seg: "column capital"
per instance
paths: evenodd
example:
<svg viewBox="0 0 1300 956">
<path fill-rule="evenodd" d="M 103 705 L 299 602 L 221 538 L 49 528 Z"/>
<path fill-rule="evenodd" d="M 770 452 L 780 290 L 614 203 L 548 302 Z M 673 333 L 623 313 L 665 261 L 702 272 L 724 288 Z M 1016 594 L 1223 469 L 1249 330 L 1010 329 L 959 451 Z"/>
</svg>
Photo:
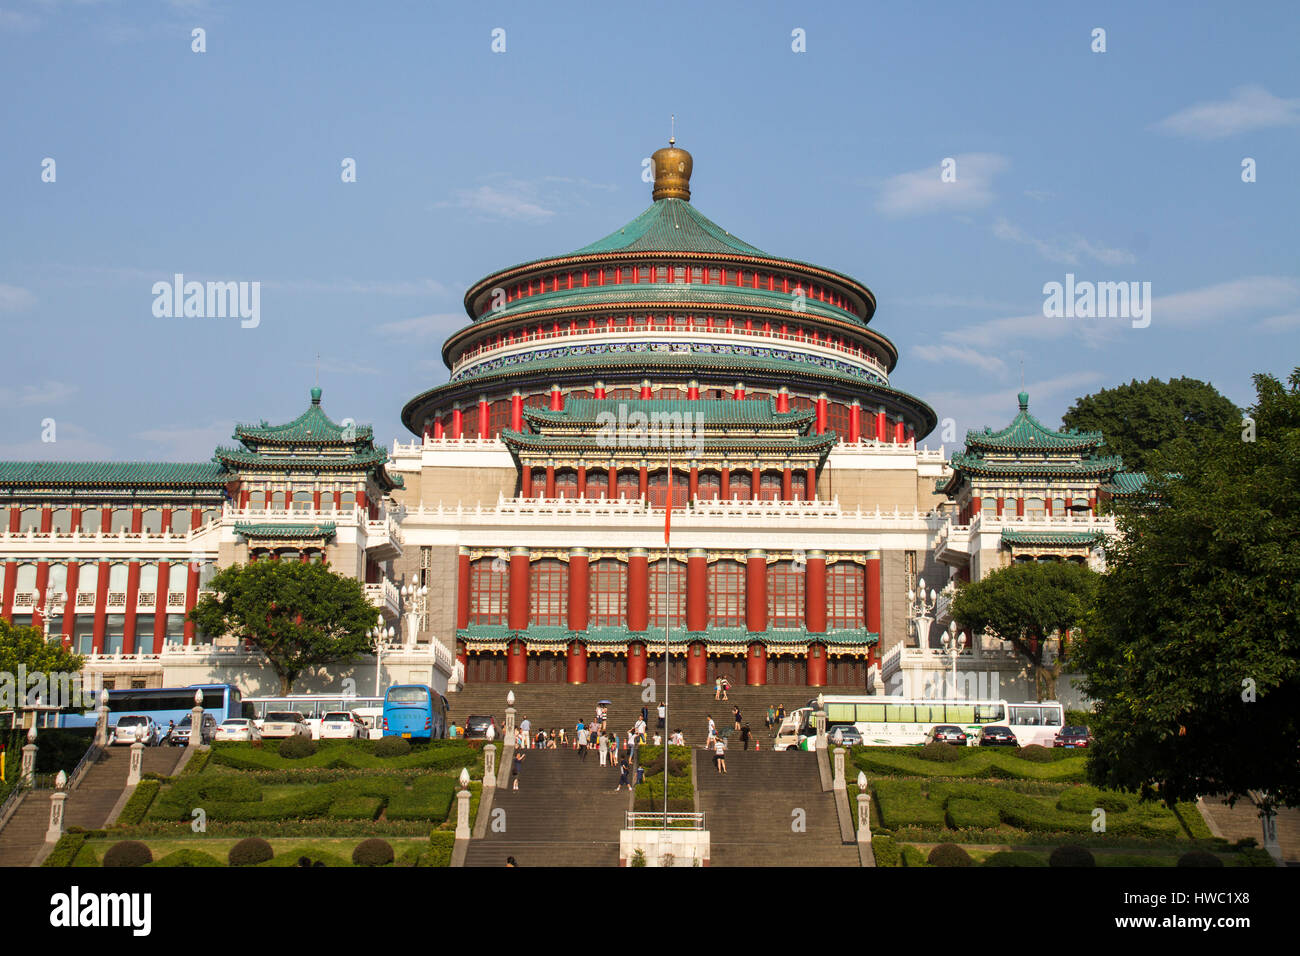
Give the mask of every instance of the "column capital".
<svg viewBox="0 0 1300 956">
<path fill-rule="evenodd" d="M 511 557 L 520 556 L 528 557 L 530 553 L 529 548 L 521 546 L 515 546 L 510 549 Z"/>
<path fill-rule="evenodd" d="M 747 551 L 746 558 L 748 560 L 760 558 L 765 559 L 768 553 L 763 549 L 751 549 Z"/>
<path fill-rule="evenodd" d="M 569 549 L 570 557 L 587 557 L 589 554 L 589 550 L 584 547 L 574 547 Z"/>
<path fill-rule="evenodd" d="M 826 556 L 825 551 L 820 549 L 811 549 L 806 552 L 806 560 L 825 560 Z"/>
<path fill-rule="evenodd" d="M 881 560 L 881 551 L 872 549 L 865 552 L 865 560 Z"/>
<path fill-rule="evenodd" d="M 641 547 L 633 547 L 628 549 L 628 557 L 648 557 L 648 549 Z"/>
<path fill-rule="evenodd" d="M 688 559 L 693 558 L 707 558 L 707 549 L 701 548 L 690 548 L 687 552 Z"/>
</svg>

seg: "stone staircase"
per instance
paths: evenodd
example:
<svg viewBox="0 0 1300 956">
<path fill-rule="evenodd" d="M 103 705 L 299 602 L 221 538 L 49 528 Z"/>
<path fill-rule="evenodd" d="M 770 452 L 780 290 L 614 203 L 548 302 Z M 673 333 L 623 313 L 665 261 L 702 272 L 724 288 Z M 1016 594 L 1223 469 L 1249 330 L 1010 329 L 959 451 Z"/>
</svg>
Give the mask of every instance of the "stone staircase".
<svg viewBox="0 0 1300 956">
<path fill-rule="evenodd" d="M 696 756 L 698 802 L 710 832 L 710 866 L 860 866 L 856 844 L 843 844 L 832 792 L 822 792 L 816 753 L 804 751 L 774 752 L 747 752 L 731 746 L 726 756 L 727 774 L 717 773 L 711 754 L 700 752 Z M 797 818 L 802 830 L 794 830 Z"/>
<path fill-rule="evenodd" d="M 88 770 L 76 790 L 70 792 L 64 806 L 65 828 L 99 829 L 107 824 L 111 813 L 125 789 L 129 768 L 129 747 L 108 748 Z M 49 820 L 51 791 L 33 791 L 27 793 L 18 808 L 0 833 L 0 866 L 31 866 L 44 847 Z M 183 748 L 153 747 L 145 749 L 143 767 L 145 773 L 172 774 L 184 752 Z"/>
<path fill-rule="evenodd" d="M 628 789 L 615 792 L 619 773 L 611 767 L 600 768 L 598 756 L 592 751 L 584 761 L 572 750 L 535 750 L 527 750 L 518 791 L 498 786 L 491 812 L 493 819 L 503 810 L 504 832 L 495 832 L 490 823 L 485 836 L 470 842 L 464 866 L 504 866 L 511 855 L 520 867 L 618 866 L 618 835 L 630 805 Z"/>
</svg>

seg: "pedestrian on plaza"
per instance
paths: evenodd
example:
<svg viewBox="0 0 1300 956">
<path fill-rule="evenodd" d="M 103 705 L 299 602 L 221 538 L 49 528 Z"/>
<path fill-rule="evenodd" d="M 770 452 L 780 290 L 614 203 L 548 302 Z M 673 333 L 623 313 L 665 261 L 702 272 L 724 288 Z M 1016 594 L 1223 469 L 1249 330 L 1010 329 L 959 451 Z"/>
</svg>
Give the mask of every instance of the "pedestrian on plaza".
<svg viewBox="0 0 1300 956">
<path fill-rule="evenodd" d="M 523 745 L 526 749 L 532 746 L 531 737 L 531 722 L 525 714 L 520 725 L 520 729 L 523 735 Z"/>
<path fill-rule="evenodd" d="M 579 722 L 577 731 L 576 744 L 580 759 L 585 762 L 588 748 L 587 745 L 587 730 L 583 724 Z"/>
<path fill-rule="evenodd" d="M 684 738 L 680 729 L 676 729 L 670 739 L 670 745 L 684 746 L 685 744 Z"/>
<path fill-rule="evenodd" d="M 739 710 L 738 706 L 733 706 L 733 729 L 740 731 L 742 722 L 740 710 Z"/>
<path fill-rule="evenodd" d="M 741 730 L 741 738 L 743 749 L 747 751 L 749 749 L 750 735 L 750 728 L 748 724 L 744 724 Z"/>
<path fill-rule="evenodd" d="M 765 721 L 767 730 L 772 732 L 776 716 L 775 705 L 769 705 Z"/>
<path fill-rule="evenodd" d="M 599 737 L 598 748 L 599 746 L 599 766 L 606 767 L 609 754 L 608 738 L 602 733 Z"/>
<path fill-rule="evenodd" d="M 519 789 L 519 780 L 523 763 L 525 756 L 524 750 L 517 750 L 514 756 L 511 774 L 513 782 L 512 789 L 516 791 Z"/>
<path fill-rule="evenodd" d="M 709 714 L 708 721 L 705 747 L 707 748 L 712 746 L 716 739 L 716 726 L 713 718 Z"/>
<path fill-rule="evenodd" d="M 722 700 L 722 681 L 721 677 L 715 677 L 715 700 Z"/>
<path fill-rule="evenodd" d="M 664 703 L 660 702 L 657 708 L 657 730 L 663 732 L 666 728 L 666 707 Z"/>
<path fill-rule="evenodd" d="M 720 773 L 727 774 L 725 759 L 726 747 L 726 742 L 725 738 L 719 737 L 715 743 L 715 762 Z"/>
<path fill-rule="evenodd" d="M 558 743 L 561 748 L 567 745 L 566 737 L 566 730 L 562 725 L 558 731 Z"/>
</svg>

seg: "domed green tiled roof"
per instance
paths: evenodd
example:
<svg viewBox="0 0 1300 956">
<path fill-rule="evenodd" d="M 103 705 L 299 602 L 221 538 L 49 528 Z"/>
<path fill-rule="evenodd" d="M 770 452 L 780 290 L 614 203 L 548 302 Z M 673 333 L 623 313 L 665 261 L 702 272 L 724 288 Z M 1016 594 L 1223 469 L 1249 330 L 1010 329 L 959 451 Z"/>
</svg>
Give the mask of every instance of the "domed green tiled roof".
<svg viewBox="0 0 1300 956">
<path fill-rule="evenodd" d="M 627 252 L 689 252 L 750 255 L 768 258 L 767 253 L 739 239 L 703 215 L 686 200 L 669 198 L 658 200 L 622 228 L 569 254 L 575 256 L 602 253 Z"/>
</svg>

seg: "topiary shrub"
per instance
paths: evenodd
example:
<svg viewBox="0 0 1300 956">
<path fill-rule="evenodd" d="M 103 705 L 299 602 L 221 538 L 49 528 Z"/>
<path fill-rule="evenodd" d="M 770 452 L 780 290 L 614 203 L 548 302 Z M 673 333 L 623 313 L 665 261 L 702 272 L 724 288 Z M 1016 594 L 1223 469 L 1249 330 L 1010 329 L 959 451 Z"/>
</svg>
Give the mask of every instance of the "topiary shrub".
<svg viewBox="0 0 1300 956">
<path fill-rule="evenodd" d="M 1016 749 L 1016 755 L 1022 759 L 1039 763 L 1049 762 L 1054 759 L 1053 754 L 1051 749 L 1038 745 L 1029 745 Z"/>
<path fill-rule="evenodd" d="M 937 762 L 952 762 L 959 761 L 963 755 L 963 749 L 953 745 L 936 741 L 922 746 L 917 754 L 920 758 Z"/>
<path fill-rule="evenodd" d="M 984 860 L 982 865 L 986 867 L 1044 867 L 1048 864 L 1041 857 L 1031 853 L 1016 851 L 1001 851 L 991 855 Z"/>
<path fill-rule="evenodd" d="M 237 842 L 230 850 L 228 854 L 228 863 L 232 866 L 240 866 L 255 865 L 270 860 L 274 857 L 273 849 L 270 843 L 261 837 L 248 837 Z"/>
<path fill-rule="evenodd" d="M 1096 867 L 1094 855 L 1084 846 L 1066 844 L 1056 847 L 1052 852 L 1049 858 L 1049 867 Z"/>
<path fill-rule="evenodd" d="M 934 847 L 928 856 L 928 862 L 931 866 L 942 867 L 968 867 L 973 865 L 973 861 L 967 852 L 957 844 L 945 843 Z"/>
<path fill-rule="evenodd" d="M 102 866 L 107 867 L 141 867 L 153 862 L 153 854 L 147 845 L 138 841 L 122 841 L 109 848 L 104 857 Z"/>
<path fill-rule="evenodd" d="M 1179 857 L 1176 866 L 1181 867 L 1223 867 L 1224 863 L 1218 856 L 1203 850 L 1192 850 Z"/>
<path fill-rule="evenodd" d="M 408 740 L 402 737 L 390 736 L 379 739 L 374 745 L 373 752 L 375 756 L 387 758 L 406 756 L 412 751 Z"/>
<path fill-rule="evenodd" d="M 280 757 L 287 759 L 302 759 L 314 755 L 317 751 L 316 741 L 312 738 L 295 735 L 281 741 L 278 751 Z"/>
<path fill-rule="evenodd" d="M 387 841 L 377 838 L 370 838 L 363 841 L 357 845 L 352 854 L 352 861 L 355 866 L 381 866 L 393 863 L 394 859 L 394 852 L 392 847 Z"/>
</svg>

